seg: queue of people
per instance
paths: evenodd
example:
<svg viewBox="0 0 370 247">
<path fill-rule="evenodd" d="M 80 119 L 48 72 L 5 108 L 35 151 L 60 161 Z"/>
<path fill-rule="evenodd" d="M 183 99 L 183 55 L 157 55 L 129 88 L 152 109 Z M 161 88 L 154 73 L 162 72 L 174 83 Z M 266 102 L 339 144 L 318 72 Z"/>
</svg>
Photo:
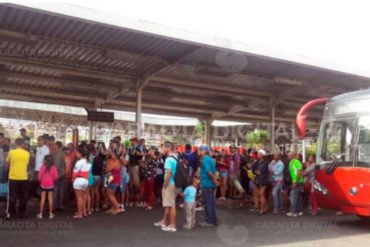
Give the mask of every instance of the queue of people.
<svg viewBox="0 0 370 247">
<path fill-rule="evenodd" d="M 141 207 L 151 211 L 159 201 L 164 208 L 163 220 L 154 224 L 164 231 L 176 232 L 176 205 L 181 205 L 186 212 L 186 221 L 183 228 L 191 231 L 195 226 L 195 209 L 201 201 L 206 214 L 205 221 L 198 225 L 210 227 L 217 225 L 215 206 L 214 190 L 218 184 L 216 170 L 216 162 L 209 156 L 211 149 L 206 145 L 199 148 L 199 154 L 190 152 L 191 146 L 187 144 L 187 152 L 183 153 L 178 152 L 174 143 L 166 142 L 160 147 L 146 147 L 144 139 L 132 138 L 130 146 L 124 146 L 119 136 L 112 139 L 107 147 L 101 142 L 90 141 L 90 143 L 82 142 L 76 147 L 70 142 L 66 147 L 52 136 L 45 135 L 37 137 L 38 145 L 34 150 L 30 145 L 30 139 L 26 136 L 26 132 L 22 130 L 23 135 L 8 145 L 3 143 L 4 135 L 0 133 L 0 144 L 3 161 L 2 171 L 9 188 L 5 218 L 8 219 L 28 217 L 27 204 L 29 200 L 39 201 L 40 205 L 36 218 L 41 219 L 46 218 L 53 219 L 59 211 L 63 211 L 67 205 L 77 208 L 72 218 L 80 220 L 104 209 L 106 213 L 117 215 L 125 212 L 128 207 Z"/>
<path fill-rule="evenodd" d="M 185 209 L 186 221 L 182 228 L 190 230 L 195 227 L 195 217 L 196 209 L 204 210 L 204 221 L 197 224 L 203 227 L 213 227 L 217 225 L 216 200 L 224 201 L 240 199 L 260 215 L 265 214 L 271 209 L 272 213 L 277 214 L 283 211 L 286 206 L 291 205 L 286 215 L 290 217 L 295 217 L 303 215 L 305 191 L 312 204 L 312 215 L 316 215 L 318 210 L 312 187 L 315 172 L 312 156 L 303 166 L 296 153 L 290 152 L 287 156 L 276 153 L 271 156 L 264 150 L 250 150 L 246 153 L 241 153 L 237 147 L 230 147 L 230 155 L 224 150 L 216 151 L 204 144 L 194 151 L 189 143 L 185 147 L 185 152 L 179 152 L 174 143 L 166 142 L 159 147 L 147 147 L 144 139 L 132 138 L 130 146 L 124 146 L 119 136 L 112 139 L 107 148 L 103 142 L 82 142 L 76 147 L 71 143 L 65 146 L 52 136 L 44 135 L 38 137 L 38 148 L 32 149 L 26 131 L 22 128 L 20 137 L 13 143 L 6 144 L 4 135 L 0 132 L 0 165 L 2 165 L 1 182 L 8 181 L 9 190 L 5 218 L 26 217 L 28 197 L 41 203 L 36 217 L 42 220 L 45 216 L 44 209 L 48 207 L 48 218 L 53 219 L 57 211 L 63 211 L 66 206 L 75 206 L 76 211 L 72 217 L 76 219 L 82 219 L 102 210 L 113 215 L 124 213 L 128 207 L 140 207 L 151 211 L 159 201 L 164 209 L 162 218 L 153 225 L 169 232 L 176 232 L 176 209 L 178 204 Z M 15 203 L 19 201 L 17 210 Z"/>
<path fill-rule="evenodd" d="M 228 193 L 228 199 L 241 199 L 253 205 L 250 211 L 255 211 L 262 215 L 268 212 L 269 207 L 273 214 L 278 214 L 284 211 L 288 211 L 285 216 L 292 217 L 302 216 L 305 206 L 312 209 L 311 214 L 316 217 L 318 209 L 313 188 L 315 173 L 314 157 L 311 155 L 303 165 L 299 158 L 299 155 L 293 152 L 289 152 L 286 154 L 277 153 L 269 155 L 264 149 L 256 150 L 249 149 L 244 153 L 240 153 L 239 149 L 235 147 L 230 147 L 230 153 L 228 156 L 223 148 L 221 151 L 213 151 L 212 156 L 216 162 L 219 175 L 219 200 L 225 201 Z"/>
</svg>

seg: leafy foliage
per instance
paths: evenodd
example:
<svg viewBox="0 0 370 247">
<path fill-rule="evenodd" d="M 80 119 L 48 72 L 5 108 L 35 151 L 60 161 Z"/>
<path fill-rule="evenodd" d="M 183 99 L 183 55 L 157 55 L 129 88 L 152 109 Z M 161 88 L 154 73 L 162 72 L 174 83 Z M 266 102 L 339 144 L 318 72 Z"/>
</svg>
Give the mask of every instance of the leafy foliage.
<svg viewBox="0 0 370 247">
<path fill-rule="evenodd" d="M 258 131 L 248 132 L 247 131 L 246 136 L 247 146 L 249 148 L 255 148 L 257 149 L 265 147 L 268 143 L 269 139 L 267 130 L 256 130 Z"/>
<path fill-rule="evenodd" d="M 196 126 L 195 126 L 197 133 L 197 134 L 199 137 L 202 136 L 202 135 L 204 131 L 204 123 L 203 123 L 199 121 L 198 122 Z"/>
</svg>

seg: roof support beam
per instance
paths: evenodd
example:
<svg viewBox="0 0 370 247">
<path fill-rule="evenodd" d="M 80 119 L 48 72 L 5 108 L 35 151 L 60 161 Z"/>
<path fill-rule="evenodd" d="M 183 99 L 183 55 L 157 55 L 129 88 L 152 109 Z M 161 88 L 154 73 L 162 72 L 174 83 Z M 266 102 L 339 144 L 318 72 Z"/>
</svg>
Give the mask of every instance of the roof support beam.
<svg viewBox="0 0 370 247">
<path fill-rule="evenodd" d="M 30 94 L 39 95 L 40 98 L 45 96 L 40 96 L 41 93 L 47 97 L 53 96 L 68 99 L 72 99 L 72 100 L 77 98 L 80 100 L 92 101 L 95 99 L 94 98 L 103 99 L 103 97 L 105 97 L 100 94 L 96 93 L 93 98 L 91 95 L 91 93 L 81 92 L 76 92 L 74 91 L 57 89 L 57 90 L 51 88 L 41 87 L 28 87 L 27 90 L 27 94 Z M 9 91 L 19 92 L 25 90 L 25 87 L 16 84 L 4 82 L 0 82 L 0 92 Z"/>
<path fill-rule="evenodd" d="M 141 90 L 148 84 L 151 79 L 168 68 L 175 65 L 180 63 L 186 59 L 190 56 L 196 53 L 202 49 L 204 49 L 201 47 L 196 47 L 190 52 L 180 57 L 179 57 L 172 61 L 166 64 L 162 67 L 153 72 L 148 75 L 145 76 L 143 80 L 139 83 L 138 88 Z"/>
<path fill-rule="evenodd" d="M 101 100 L 97 99 L 95 102 L 95 108 L 99 108 L 103 106 L 105 104 L 112 100 L 116 99 L 116 98 L 129 92 L 130 90 L 130 85 L 125 84 L 121 86 L 121 87 L 118 91 L 114 92 L 115 91 L 110 92 L 105 99 Z"/>
<path fill-rule="evenodd" d="M 48 71 L 59 73 L 62 75 L 67 75 L 85 77 L 111 81 L 120 82 L 130 80 L 135 80 L 138 78 L 131 75 L 114 73 L 108 72 L 99 71 L 93 68 L 81 68 L 77 66 L 53 64 L 47 63 L 42 61 L 10 58 L 4 57 L 0 57 L 0 64 L 8 66 L 16 66 L 28 68 L 33 69 Z"/>
<path fill-rule="evenodd" d="M 207 82 L 199 82 L 183 80 L 171 78 L 160 77 L 156 76 L 151 79 L 156 82 L 160 82 L 174 85 L 193 88 L 212 90 L 228 92 L 230 93 L 234 93 L 234 97 L 236 95 L 248 95 L 267 96 L 269 97 L 273 95 L 272 94 L 267 92 L 250 89 L 241 88 L 225 86 L 223 85 L 212 84 Z"/>
</svg>

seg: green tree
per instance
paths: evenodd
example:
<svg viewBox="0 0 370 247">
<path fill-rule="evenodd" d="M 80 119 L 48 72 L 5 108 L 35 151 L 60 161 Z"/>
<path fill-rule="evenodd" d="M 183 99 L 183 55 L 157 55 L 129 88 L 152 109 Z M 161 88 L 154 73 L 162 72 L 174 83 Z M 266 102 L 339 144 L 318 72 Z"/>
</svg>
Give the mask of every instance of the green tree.
<svg viewBox="0 0 370 247">
<path fill-rule="evenodd" d="M 266 145 L 268 144 L 268 139 L 269 141 L 268 135 L 268 131 L 266 130 L 256 130 L 258 131 L 248 132 L 246 133 L 246 137 L 247 147 L 250 148 L 255 148 L 257 149 L 262 148 Z"/>
<path fill-rule="evenodd" d="M 204 131 L 204 123 L 200 121 L 199 120 L 196 126 L 195 126 L 197 133 L 198 137 L 202 136 L 202 135 Z"/>
<path fill-rule="evenodd" d="M 305 148 L 306 150 L 306 156 L 309 157 L 307 156 L 314 155 L 315 157 L 317 148 L 317 143 L 315 142 L 313 143 Z"/>
</svg>

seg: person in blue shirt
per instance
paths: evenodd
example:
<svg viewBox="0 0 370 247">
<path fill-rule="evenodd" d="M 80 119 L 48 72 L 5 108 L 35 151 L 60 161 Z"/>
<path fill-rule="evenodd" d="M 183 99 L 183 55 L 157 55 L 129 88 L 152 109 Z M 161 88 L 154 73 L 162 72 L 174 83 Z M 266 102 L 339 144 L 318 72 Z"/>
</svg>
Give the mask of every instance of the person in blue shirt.
<svg viewBox="0 0 370 247">
<path fill-rule="evenodd" d="M 192 178 L 188 185 L 185 189 L 183 193 L 179 194 L 184 197 L 184 208 L 186 216 L 186 223 L 183 225 L 183 229 L 188 230 L 192 230 L 195 226 L 195 216 L 196 210 L 195 212 L 196 204 L 196 198 L 198 183 L 196 179 L 192 180 Z"/>
<path fill-rule="evenodd" d="M 197 169 L 197 159 L 196 154 L 192 152 L 192 146 L 190 144 L 186 144 L 185 147 L 184 159 L 188 160 L 189 164 L 193 171 L 196 171 Z"/>
<path fill-rule="evenodd" d="M 271 176 L 271 182 L 273 187 L 272 192 L 273 199 L 274 203 L 274 209 L 273 213 L 277 215 L 281 207 L 281 191 L 283 184 L 283 173 L 284 165 L 282 161 L 280 159 L 280 155 L 281 154 L 278 153 L 274 154 L 274 158 L 271 162 L 269 166 L 269 172 Z"/>
<path fill-rule="evenodd" d="M 200 223 L 200 226 L 207 227 L 212 227 L 217 225 L 216 207 L 214 194 L 214 190 L 217 184 L 216 167 L 215 161 L 209 156 L 210 148 L 208 145 L 202 145 L 199 149 L 202 162 L 201 163 L 201 172 L 200 177 L 201 181 L 202 197 L 205 209 L 205 221 Z"/>
<path fill-rule="evenodd" d="M 154 223 L 155 227 L 160 227 L 164 231 L 173 232 L 177 232 L 176 225 L 176 198 L 178 191 L 175 185 L 174 178 L 176 174 L 177 162 L 178 157 L 174 154 L 175 148 L 174 144 L 170 142 L 165 142 L 163 150 L 167 157 L 165 161 L 165 167 L 164 182 L 162 192 L 162 204 L 165 209 L 163 217 L 159 222 Z M 171 224 L 167 225 L 167 221 L 168 215 L 170 218 L 170 223 Z"/>
</svg>

